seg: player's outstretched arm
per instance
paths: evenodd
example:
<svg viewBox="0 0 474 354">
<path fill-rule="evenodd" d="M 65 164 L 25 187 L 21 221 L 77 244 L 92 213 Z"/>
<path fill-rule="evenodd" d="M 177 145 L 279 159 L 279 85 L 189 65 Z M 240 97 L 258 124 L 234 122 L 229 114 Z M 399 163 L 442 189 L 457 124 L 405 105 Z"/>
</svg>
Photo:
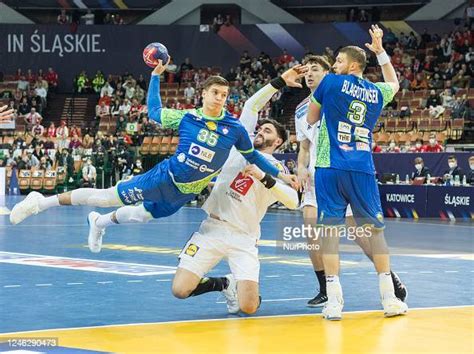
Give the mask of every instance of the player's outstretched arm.
<svg viewBox="0 0 474 354">
<path fill-rule="evenodd" d="M 261 182 L 268 189 L 276 199 L 290 209 L 296 209 L 299 203 L 298 196 L 296 190 L 278 180 L 273 179 L 272 177 L 264 173 L 257 166 L 253 165 L 249 165 L 244 168 L 243 175 L 246 176 L 251 176 L 255 178 Z"/>
<path fill-rule="evenodd" d="M 246 101 L 240 119 L 241 122 L 244 126 L 249 134 L 253 134 L 258 120 L 258 113 L 267 103 L 276 92 L 286 86 L 295 87 L 303 87 L 298 81 L 298 79 L 302 78 L 307 70 L 307 66 L 301 65 L 299 64 L 284 72 L 281 76 L 274 79 L 268 84 L 259 90 Z"/>
<path fill-rule="evenodd" d="M 390 58 L 383 47 L 382 41 L 383 35 L 383 30 L 377 25 L 372 25 L 369 31 L 372 41 L 372 43 L 366 43 L 365 46 L 370 50 L 376 54 L 378 62 L 381 67 L 382 72 L 384 80 L 390 87 L 392 91 L 392 98 L 398 92 L 400 87 L 396 72 L 391 62 Z"/>
<path fill-rule="evenodd" d="M 5 105 L 1 107 L 0 108 L 0 121 L 10 120 L 13 119 L 14 115 L 14 111 L 13 109 L 9 109 L 8 111 L 8 107 L 9 106 Z"/>
<path fill-rule="evenodd" d="M 164 128 L 178 129 L 180 121 L 186 113 L 186 111 L 180 110 L 163 108 L 160 95 L 160 76 L 165 70 L 168 63 L 163 65 L 161 60 L 158 60 L 158 65 L 154 69 L 151 76 L 147 97 L 148 115 L 151 119 L 159 123 Z"/>
</svg>

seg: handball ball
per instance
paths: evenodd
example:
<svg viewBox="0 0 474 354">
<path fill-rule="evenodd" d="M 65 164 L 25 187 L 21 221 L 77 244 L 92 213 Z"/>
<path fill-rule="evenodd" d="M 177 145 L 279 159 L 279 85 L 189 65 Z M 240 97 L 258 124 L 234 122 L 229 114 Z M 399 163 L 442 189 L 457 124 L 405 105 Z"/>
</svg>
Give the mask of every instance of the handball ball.
<svg viewBox="0 0 474 354">
<path fill-rule="evenodd" d="M 149 67 L 154 68 L 158 64 L 158 60 L 162 60 L 162 63 L 165 64 L 168 62 L 169 56 L 167 48 L 162 44 L 158 42 L 155 42 L 150 44 L 144 49 L 143 53 L 143 57 L 144 61 Z"/>
</svg>

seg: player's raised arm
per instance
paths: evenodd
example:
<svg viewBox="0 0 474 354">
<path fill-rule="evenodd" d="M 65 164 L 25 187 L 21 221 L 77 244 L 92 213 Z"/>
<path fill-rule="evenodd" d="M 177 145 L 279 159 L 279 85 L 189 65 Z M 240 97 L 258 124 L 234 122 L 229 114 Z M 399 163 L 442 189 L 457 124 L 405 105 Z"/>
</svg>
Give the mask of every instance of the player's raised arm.
<svg viewBox="0 0 474 354">
<path fill-rule="evenodd" d="M 170 109 L 162 108 L 162 104 L 160 94 L 160 76 L 165 70 L 168 63 L 163 65 L 161 60 L 158 60 L 158 65 L 154 69 L 151 76 L 147 97 L 148 114 L 149 118 L 159 123 L 165 128 L 178 129 L 180 121 L 187 112 L 183 110 Z"/>
<path fill-rule="evenodd" d="M 14 110 L 12 109 L 8 110 L 8 106 L 6 105 L 1 107 L 0 108 L 0 121 L 11 120 L 14 116 Z"/>
<path fill-rule="evenodd" d="M 369 31 L 372 41 L 372 43 L 366 43 L 365 46 L 370 50 L 376 54 L 378 62 L 381 67 L 382 72 L 384 80 L 387 85 L 380 85 L 378 82 L 377 86 L 381 89 L 384 97 L 384 105 L 392 100 L 394 95 L 398 92 L 400 87 L 396 72 L 391 62 L 390 58 L 383 47 L 382 42 L 383 34 L 383 30 L 377 25 L 372 25 Z M 392 92 L 388 92 L 388 86 Z"/>
<path fill-rule="evenodd" d="M 246 101 L 240 119 L 241 122 L 249 134 L 253 134 L 258 120 L 258 113 L 267 103 L 276 92 L 286 86 L 302 88 L 302 86 L 298 81 L 298 79 L 302 78 L 307 70 L 307 67 L 303 65 L 297 65 L 292 68 L 284 72 L 281 76 L 274 79 L 268 84 L 259 90 Z"/>
<path fill-rule="evenodd" d="M 290 209 L 296 209 L 299 203 L 297 191 L 291 187 L 287 184 L 285 184 L 268 176 L 255 165 L 247 165 L 242 173 L 246 176 L 250 175 L 255 178 L 263 184 L 268 189 L 276 199 Z"/>
</svg>

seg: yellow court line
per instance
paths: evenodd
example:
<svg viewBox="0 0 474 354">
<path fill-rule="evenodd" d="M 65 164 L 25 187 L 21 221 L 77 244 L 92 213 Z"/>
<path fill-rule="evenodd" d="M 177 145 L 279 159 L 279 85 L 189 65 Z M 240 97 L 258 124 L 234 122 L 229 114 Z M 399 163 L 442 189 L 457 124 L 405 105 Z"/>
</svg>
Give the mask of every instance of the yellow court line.
<svg viewBox="0 0 474 354">
<path fill-rule="evenodd" d="M 394 318 L 384 318 L 381 311 L 359 312 L 345 313 L 342 322 L 333 322 L 322 320 L 321 314 L 240 318 L 240 320 L 217 320 L 111 326 L 91 328 L 39 331 L 25 334 L 15 332 L 15 337 L 58 337 L 60 346 L 93 350 L 111 351 L 118 353 L 296 353 L 418 353 L 426 352 L 435 353 L 472 353 L 474 349 L 474 306 L 422 309 L 411 310 L 408 315 Z M 0 339 L 9 337 L 1 334 Z"/>
</svg>

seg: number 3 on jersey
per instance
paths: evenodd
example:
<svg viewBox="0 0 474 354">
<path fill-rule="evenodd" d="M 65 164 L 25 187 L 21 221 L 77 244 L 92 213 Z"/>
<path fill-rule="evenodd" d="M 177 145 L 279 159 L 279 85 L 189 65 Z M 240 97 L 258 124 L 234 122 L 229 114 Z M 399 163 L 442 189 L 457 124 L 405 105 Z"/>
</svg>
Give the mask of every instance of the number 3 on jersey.
<svg viewBox="0 0 474 354">
<path fill-rule="evenodd" d="M 219 135 L 213 132 L 211 132 L 205 129 L 201 129 L 198 134 L 197 139 L 199 141 L 203 143 L 205 143 L 209 146 L 213 147 L 216 146 L 219 136 Z"/>
<path fill-rule="evenodd" d="M 364 123 L 367 110 L 366 104 L 360 101 L 355 100 L 353 101 L 352 101 L 349 107 L 349 111 L 347 117 L 350 121 L 357 125 L 361 125 Z"/>
</svg>

